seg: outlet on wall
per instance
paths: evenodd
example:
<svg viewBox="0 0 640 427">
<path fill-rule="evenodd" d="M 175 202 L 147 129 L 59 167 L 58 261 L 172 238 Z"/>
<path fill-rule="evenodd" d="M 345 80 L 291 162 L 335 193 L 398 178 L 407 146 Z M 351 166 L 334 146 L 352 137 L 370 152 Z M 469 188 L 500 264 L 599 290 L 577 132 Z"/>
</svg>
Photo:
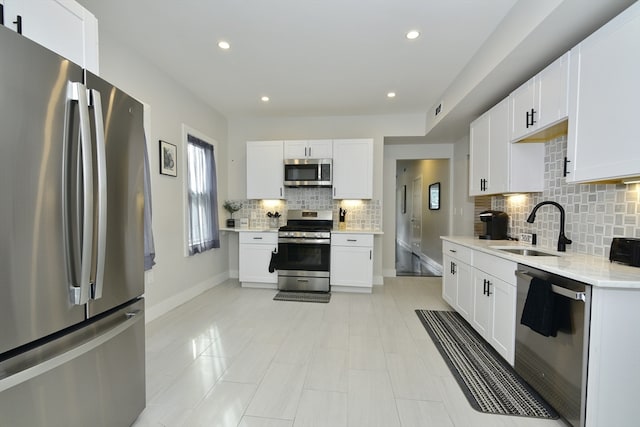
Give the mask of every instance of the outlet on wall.
<svg viewBox="0 0 640 427">
<path fill-rule="evenodd" d="M 537 242 L 537 235 L 534 233 L 521 233 L 520 236 L 520 241 L 525 243 L 529 243 L 535 245 Z"/>
</svg>

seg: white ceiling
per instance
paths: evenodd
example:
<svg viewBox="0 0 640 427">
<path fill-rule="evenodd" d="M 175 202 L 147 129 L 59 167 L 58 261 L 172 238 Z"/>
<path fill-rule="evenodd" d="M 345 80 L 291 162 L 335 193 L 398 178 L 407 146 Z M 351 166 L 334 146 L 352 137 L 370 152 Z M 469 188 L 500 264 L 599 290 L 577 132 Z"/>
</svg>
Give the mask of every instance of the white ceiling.
<svg viewBox="0 0 640 427">
<path fill-rule="evenodd" d="M 77 0 L 97 16 L 102 37 L 107 32 L 125 42 L 224 115 L 267 115 L 279 116 L 302 115 L 347 115 L 425 113 L 438 99 L 511 8 L 517 0 L 186 0 L 174 2 L 158 0 Z M 420 30 L 422 36 L 412 41 L 405 39 L 405 33 L 412 29 Z M 227 40 L 232 46 L 228 52 L 216 47 L 219 40 Z M 272 101 L 265 104 L 259 98 L 267 94 Z M 394 99 L 387 99 L 389 90 L 398 93 Z"/>
<path fill-rule="evenodd" d="M 186 0 L 170 2 L 166 0 L 76 0 L 98 17 L 101 38 L 114 37 L 137 52 L 227 117 L 242 116 L 321 116 L 425 113 L 425 137 L 413 139 L 414 143 L 456 141 L 468 133 L 469 123 L 529 78 L 637 0 Z M 445 113 L 437 120 L 433 119 L 434 106 L 443 101 Z M 423 34 L 416 40 L 406 40 L 405 33 L 414 28 Z M 216 45 L 222 39 L 232 44 L 230 51 L 222 51 Z M 268 104 L 259 100 L 264 94 L 272 98 Z M 392 100 L 385 96 L 390 90 L 398 94 Z M 408 138 L 400 138 L 397 143 L 407 143 Z"/>
</svg>

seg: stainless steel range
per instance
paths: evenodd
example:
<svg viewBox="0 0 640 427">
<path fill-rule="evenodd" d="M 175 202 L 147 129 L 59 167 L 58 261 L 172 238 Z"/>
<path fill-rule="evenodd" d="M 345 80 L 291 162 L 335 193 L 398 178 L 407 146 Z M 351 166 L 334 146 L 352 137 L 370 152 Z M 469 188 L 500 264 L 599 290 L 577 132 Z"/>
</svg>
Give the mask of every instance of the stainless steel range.
<svg viewBox="0 0 640 427">
<path fill-rule="evenodd" d="M 330 266 L 330 239 L 333 222 L 332 217 L 332 211 L 288 210 L 287 225 L 280 228 L 278 236 L 278 289 L 289 291 L 306 291 L 329 292 L 330 288 L 329 280 Z"/>
</svg>

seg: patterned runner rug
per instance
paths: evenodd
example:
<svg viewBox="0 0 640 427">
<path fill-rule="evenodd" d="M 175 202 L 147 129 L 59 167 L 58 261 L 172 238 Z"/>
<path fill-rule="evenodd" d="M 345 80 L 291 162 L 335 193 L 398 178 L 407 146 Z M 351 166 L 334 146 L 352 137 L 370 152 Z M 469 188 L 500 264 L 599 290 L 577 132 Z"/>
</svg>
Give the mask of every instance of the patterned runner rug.
<svg viewBox="0 0 640 427">
<path fill-rule="evenodd" d="M 415 310 L 419 318 L 446 362 L 472 407 L 481 412 L 496 414 L 525 416 L 538 418 L 557 419 L 558 415 L 528 384 L 521 379 L 512 367 L 471 328 L 457 312 L 441 311 Z"/>
<path fill-rule="evenodd" d="M 295 292 L 279 291 L 272 300 L 284 301 L 305 302 L 324 303 L 328 303 L 332 294 L 328 293 L 299 292 Z"/>
</svg>

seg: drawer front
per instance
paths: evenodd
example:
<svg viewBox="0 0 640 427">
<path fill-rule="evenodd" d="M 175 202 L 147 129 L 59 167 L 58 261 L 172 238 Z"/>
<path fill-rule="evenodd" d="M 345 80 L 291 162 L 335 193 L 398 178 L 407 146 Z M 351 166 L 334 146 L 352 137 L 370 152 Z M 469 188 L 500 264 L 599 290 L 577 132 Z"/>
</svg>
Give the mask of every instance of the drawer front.
<svg viewBox="0 0 640 427">
<path fill-rule="evenodd" d="M 473 266 L 480 270 L 504 281 L 512 285 L 516 284 L 515 272 L 517 268 L 517 263 L 492 255 L 479 251 L 475 252 Z"/>
<path fill-rule="evenodd" d="M 239 241 L 240 244 L 244 243 L 261 244 L 277 244 L 278 238 L 277 232 L 240 232 Z"/>
<path fill-rule="evenodd" d="M 373 235 L 369 234 L 350 234 L 348 233 L 344 234 L 341 233 L 337 234 L 331 234 L 331 242 L 332 246 L 344 246 L 367 247 L 373 247 Z"/>
<path fill-rule="evenodd" d="M 443 241 L 443 252 L 444 254 L 456 259 L 467 264 L 472 264 L 472 259 L 473 249 L 457 244 L 447 241 Z"/>
</svg>

